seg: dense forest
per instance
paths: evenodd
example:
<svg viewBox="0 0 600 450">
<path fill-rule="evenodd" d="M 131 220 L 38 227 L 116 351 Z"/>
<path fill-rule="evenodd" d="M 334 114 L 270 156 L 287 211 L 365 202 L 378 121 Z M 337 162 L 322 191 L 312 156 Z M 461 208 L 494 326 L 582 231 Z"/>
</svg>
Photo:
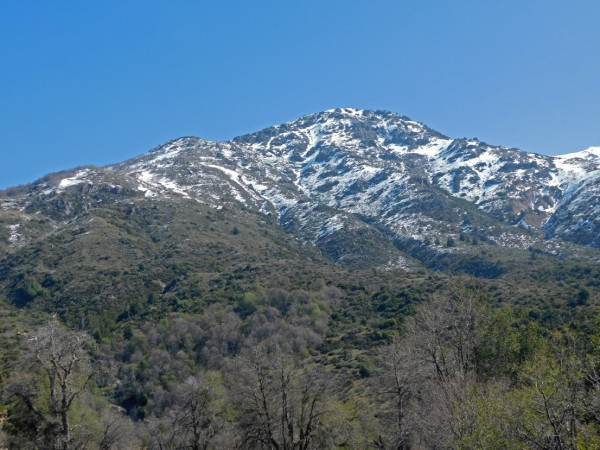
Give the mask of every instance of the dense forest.
<svg viewBox="0 0 600 450">
<path fill-rule="evenodd" d="M 466 279 L 424 295 L 393 314 L 368 313 L 386 302 L 399 304 L 401 296 L 379 292 L 368 299 L 376 305 L 349 306 L 348 299 L 361 287 L 323 283 L 309 290 L 274 288 L 245 293 L 227 302 L 214 302 L 199 312 L 173 311 L 158 318 L 152 316 L 153 299 L 132 308 L 130 315 L 97 327 L 91 335 L 82 327 L 43 312 L 2 303 L 1 443 L 6 448 L 91 449 L 151 448 L 164 449 L 254 448 L 271 449 L 350 448 L 397 449 L 422 448 L 516 448 L 567 449 L 600 447 L 600 335 L 594 308 L 582 309 L 577 317 L 543 324 L 529 308 L 507 305 L 492 306 L 487 295 Z"/>
</svg>

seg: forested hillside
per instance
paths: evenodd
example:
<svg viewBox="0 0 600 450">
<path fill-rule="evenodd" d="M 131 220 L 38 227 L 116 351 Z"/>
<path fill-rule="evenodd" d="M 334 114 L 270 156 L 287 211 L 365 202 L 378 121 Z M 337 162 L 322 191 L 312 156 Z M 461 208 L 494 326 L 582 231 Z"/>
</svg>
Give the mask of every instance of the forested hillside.
<svg viewBox="0 0 600 450">
<path fill-rule="evenodd" d="M 342 288 L 325 285 L 314 291 L 274 289 L 246 295 L 235 305 L 213 303 L 200 314 L 170 313 L 159 319 L 143 318 L 125 321 L 102 337 L 67 328 L 54 318 L 4 305 L 2 328 L 3 443 L 12 448 L 457 448 L 597 448 L 600 443 L 598 372 L 600 365 L 596 317 L 548 328 L 531 319 L 528 310 L 507 305 L 492 308 L 476 290 L 451 287 L 434 293 L 409 316 L 399 313 L 388 319 L 375 321 L 376 314 L 355 315 L 340 303 L 345 294 Z"/>
<path fill-rule="evenodd" d="M 407 118 L 389 112 L 342 109 L 311 115 L 222 143 L 182 137 L 126 162 L 106 167 L 83 167 L 48 175 L 33 183 L 0 192 L 0 448 L 23 449 L 478 449 L 483 448 L 600 449 L 600 254 L 598 250 L 598 153 L 595 149 L 560 157 L 546 157 L 466 139 L 452 139 Z"/>
</svg>

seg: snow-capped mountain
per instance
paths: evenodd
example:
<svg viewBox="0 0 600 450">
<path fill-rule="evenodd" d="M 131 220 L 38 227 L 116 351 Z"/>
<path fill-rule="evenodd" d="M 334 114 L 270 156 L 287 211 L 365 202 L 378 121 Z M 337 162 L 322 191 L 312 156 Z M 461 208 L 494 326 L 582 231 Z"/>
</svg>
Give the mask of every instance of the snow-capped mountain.
<svg viewBox="0 0 600 450">
<path fill-rule="evenodd" d="M 274 219 L 288 232 L 300 240 L 314 244 L 339 262 L 356 263 L 372 261 L 393 266 L 410 264 L 410 257 L 420 259 L 432 253 L 466 253 L 470 247 L 463 243 L 523 248 L 542 242 L 559 245 L 562 240 L 591 247 L 600 247 L 600 147 L 556 157 L 527 153 L 516 149 L 489 145 L 474 139 L 452 139 L 404 116 L 384 111 L 372 111 L 343 108 L 305 116 L 293 121 L 224 142 L 213 142 L 191 137 L 173 140 L 143 155 L 110 167 L 81 169 L 40 180 L 25 192 L 0 199 L 3 213 L 16 219 L 5 227 L 6 240 L 11 245 L 18 245 L 28 238 L 19 230 L 24 220 L 40 213 L 52 218 L 54 227 L 99 203 L 149 201 L 168 198 L 174 201 L 191 201 L 217 210 L 243 208 Z M 398 248 L 406 258 L 398 256 Z"/>
</svg>

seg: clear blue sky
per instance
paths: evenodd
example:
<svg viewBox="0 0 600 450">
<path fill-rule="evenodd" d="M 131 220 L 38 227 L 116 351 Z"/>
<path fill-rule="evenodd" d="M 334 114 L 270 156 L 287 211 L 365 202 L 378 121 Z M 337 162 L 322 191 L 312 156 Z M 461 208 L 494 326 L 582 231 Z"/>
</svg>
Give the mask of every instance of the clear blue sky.
<svg viewBox="0 0 600 450">
<path fill-rule="evenodd" d="M 600 144 L 600 0 L 405 1 L 393 0 L 154 1 L 150 0 L 44 1 L 2 0 L 0 8 L 0 188 L 34 180 L 45 173 L 84 164 L 106 164 L 134 156 L 177 136 L 192 135 L 220 141 L 310 113 L 336 107 L 387 109 L 409 116 L 453 137 L 475 137 L 488 142 L 548 154 L 565 153 Z"/>
</svg>

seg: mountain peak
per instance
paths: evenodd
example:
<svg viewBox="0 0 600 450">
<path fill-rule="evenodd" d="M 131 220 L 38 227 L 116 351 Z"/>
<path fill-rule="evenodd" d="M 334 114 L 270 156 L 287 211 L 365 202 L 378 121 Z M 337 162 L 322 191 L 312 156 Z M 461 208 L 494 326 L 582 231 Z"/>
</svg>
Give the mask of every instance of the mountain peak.
<svg viewBox="0 0 600 450">
<path fill-rule="evenodd" d="M 600 159 L 600 146 L 591 146 L 581 151 L 560 155 L 556 156 L 557 159 L 567 160 L 574 159 Z"/>
<path fill-rule="evenodd" d="M 97 201 L 149 201 L 192 202 L 211 209 L 233 211 L 241 207 L 276 219 L 283 229 L 303 241 L 312 243 L 327 251 L 336 248 L 338 238 L 348 242 L 361 242 L 359 236 L 368 236 L 382 245 L 380 262 L 387 264 L 400 247 L 416 258 L 427 257 L 419 248 L 442 254 L 452 251 L 435 243 L 470 233 L 477 242 L 484 237 L 495 244 L 521 247 L 531 245 L 546 236 L 556 236 L 587 245 L 600 246 L 596 237 L 597 198 L 595 186 L 600 186 L 600 148 L 594 147 L 578 153 L 554 158 L 486 144 L 476 139 L 450 139 L 421 123 L 390 111 L 337 108 L 312 114 L 224 142 L 214 142 L 192 137 L 177 138 L 131 160 L 105 168 L 61 174 L 53 183 L 40 183 L 32 188 L 37 197 L 21 198 L 20 208 L 32 212 L 41 205 L 54 205 L 68 220 Z M 335 260 L 345 261 L 363 253 L 359 245 L 347 254 L 336 251 Z M 579 232 L 584 215 L 589 225 L 585 235 Z"/>
<path fill-rule="evenodd" d="M 330 109 L 323 111 L 306 115 L 288 123 L 311 121 L 311 119 L 318 122 L 327 120 L 340 121 L 347 120 L 359 122 L 368 122 L 372 124 L 379 122 L 397 122 L 417 124 L 421 127 L 426 127 L 424 124 L 417 122 L 406 116 L 387 110 L 376 110 L 353 108 L 346 108 L 340 108 Z"/>
<path fill-rule="evenodd" d="M 316 113 L 319 114 L 323 114 L 325 113 L 330 114 L 334 113 L 339 114 L 344 114 L 358 116 L 363 115 L 367 110 L 355 108 L 334 108 L 323 111 L 322 113 Z"/>
<path fill-rule="evenodd" d="M 371 147 L 379 147 L 393 145 L 408 148 L 414 148 L 431 143 L 433 140 L 447 139 L 447 137 L 419 122 L 413 120 L 408 117 L 388 111 L 380 110 L 375 111 L 351 108 L 337 108 L 303 116 L 299 118 L 283 124 L 267 128 L 252 134 L 245 135 L 234 138 L 232 142 L 259 145 L 269 147 L 280 147 L 293 141 L 297 143 L 301 142 L 311 148 L 318 146 L 324 147 L 349 146 L 354 148 Z"/>
</svg>

